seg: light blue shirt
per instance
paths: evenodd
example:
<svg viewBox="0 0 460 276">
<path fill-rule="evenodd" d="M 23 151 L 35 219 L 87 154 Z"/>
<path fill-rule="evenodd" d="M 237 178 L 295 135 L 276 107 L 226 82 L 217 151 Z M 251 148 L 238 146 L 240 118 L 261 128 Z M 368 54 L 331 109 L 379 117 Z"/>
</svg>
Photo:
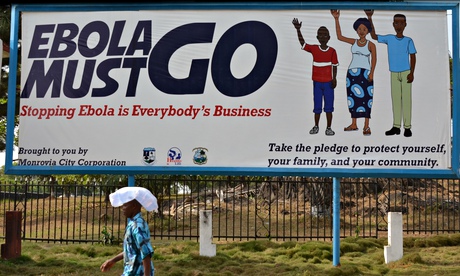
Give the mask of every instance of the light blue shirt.
<svg viewBox="0 0 460 276">
<path fill-rule="evenodd" d="M 154 251 L 150 242 L 150 231 L 147 222 L 142 217 L 140 212 L 131 219 L 128 219 L 128 223 L 125 232 L 123 246 L 124 266 L 124 270 L 122 276 L 131 276 L 144 275 L 143 259 L 149 255 L 153 255 Z M 154 276 L 154 269 L 153 262 L 151 262 L 152 273 L 149 275 Z"/>
<path fill-rule="evenodd" d="M 401 72 L 405 71 L 410 70 L 410 60 L 409 58 L 410 54 L 416 54 L 416 49 L 413 40 L 410 38 L 405 36 L 401 38 L 395 37 L 397 36 L 392 34 L 390 35 L 377 35 L 378 42 L 387 44 L 388 55 L 389 65 L 389 70 L 392 72 Z"/>
<path fill-rule="evenodd" d="M 352 54 L 352 58 L 351 62 L 349 66 L 349 69 L 361 68 L 365 69 L 370 70 L 370 57 L 371 53 L 369 49 L 368 50 L 368 45 L 369 41 L 366 41 L 366 44 L 362 46 L 363 47 L 358 46 L 358 40 L 355 40 L 355 43 L 352 45 L 351 50 Z"/>
</svg>

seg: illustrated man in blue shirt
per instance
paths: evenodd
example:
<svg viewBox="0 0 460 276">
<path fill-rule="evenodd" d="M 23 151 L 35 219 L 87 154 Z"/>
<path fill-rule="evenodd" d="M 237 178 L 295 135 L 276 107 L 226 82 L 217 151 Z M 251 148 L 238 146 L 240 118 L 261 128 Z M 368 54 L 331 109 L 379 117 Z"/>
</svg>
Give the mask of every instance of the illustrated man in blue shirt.
<svg viewBox="0 0 460 276">
<path fill-rule="evenodd" d="M 379 42 L 387 45 L 389 66 L 391 74 L 391 93 L 393 112 L 393 127 L 384 133 L 388 136 L 400 134 L 401 122 L 403 118 L 404 137 L 411 137 L 412 133 L 411 129 L 412 125 L 412 83 L 414 79 L 414 75 L 416 60 L 416 49 L 413 40 L 409 37 L 403 35 L 404 30 L 407 25 L 405 15 L 401 14 L 395 14 L 393 18 L 393 26 L 396 34 L 380 35 L 376 34 L 372 21 L 373 10 L 364 10 L 367 16 L 372 25 L 371 37 Z"/>
</svg>

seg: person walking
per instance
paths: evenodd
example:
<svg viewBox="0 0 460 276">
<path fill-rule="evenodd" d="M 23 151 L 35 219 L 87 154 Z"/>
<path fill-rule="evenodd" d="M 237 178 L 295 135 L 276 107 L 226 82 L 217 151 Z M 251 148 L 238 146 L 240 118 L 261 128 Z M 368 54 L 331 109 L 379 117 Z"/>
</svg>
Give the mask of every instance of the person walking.
<svg viewBox="0 0 460 276">
<path fill-rule="evenodd" d="M 110 201 L 113 207 L 117 207 L 122 206 L 123 213 L 128 219 L 128 223 L 125 231 L 123 245 L 123 251 L 117 255 L 103 263 L 100 267 L 101 272 L 106 272 L 110 270 L 116 262 L 123 260 L 124 264 L 124 268 L 122 276 L 154 276 L 154 266 L 152 260 L 154 251 L 150 241 L 150 233 L 148 223 L 142 218 L 141 209 L 143 207 L 148 211 L 152 211 L 158 208 L 156 197 L 150 191 L 145 188 L 139 187 L 124 187 L 109 195 Z"/>
</svg>

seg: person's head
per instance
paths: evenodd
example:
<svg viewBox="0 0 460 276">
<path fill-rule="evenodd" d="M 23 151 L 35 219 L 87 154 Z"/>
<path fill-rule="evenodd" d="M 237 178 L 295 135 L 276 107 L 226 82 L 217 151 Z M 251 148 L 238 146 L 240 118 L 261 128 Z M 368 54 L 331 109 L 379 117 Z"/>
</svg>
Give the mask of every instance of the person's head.
<svg viewBox="0 0 460 276">
<path fill-rule="evenodd" d="M 317 32 L 317 36 L 318 42 L 322 45 L 327 45 L 327 44 L 330 39 L 330 37 L 329 30 L 324 26 L 319 27 L 319 28 Z"/>
<path fill-rule="evenodd" d="M 370 21 L 366 18 L 359 18 L 354 22 L 353 27 L 356 32 L 357 32 L 360 37 L 365 37 L 368 33 L 372 32 L 372 25 Z"/>
<path fill-rule="evenodd" d="M 405 15 L 401 14 L 395 14 L 393 18 L 393 26 L 397 35 L 400 34 L 402 35 L 403 32 L 406 26 L 407 26 L 406 19 Z"/>
<path fill-rule="evenodd" d="M 133 200 L 132 200 L 123 204 L 122 207 L 122 211 L 124 215 L 128 218 L 131 218 L 141 211 L 141 209 L 142 205 L 135 199 Z"/>
</svg>

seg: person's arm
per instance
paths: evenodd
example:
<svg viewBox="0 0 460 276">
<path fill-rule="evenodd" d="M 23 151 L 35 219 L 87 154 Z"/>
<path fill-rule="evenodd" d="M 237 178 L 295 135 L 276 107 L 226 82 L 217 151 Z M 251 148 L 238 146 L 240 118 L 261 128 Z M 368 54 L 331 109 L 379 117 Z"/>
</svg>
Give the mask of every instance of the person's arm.
<svg viewBox="0 0 460 276">
<path fill-rule="evenodd" d="M 117 262 L 123 259 L 123 252 L 120 253 L 114 257 L 106 261 L 101 265 L 100 269 L 102 272 L 106 272 L 110 270 L 116 262 Z"/>
<path fill-rule="evenodd" d="M 336 88 L 337 82 L 336 78 L 337 74 L 337 66 L 332 66 L 333 77 L 332 82 L 332 88 Z"/>
<path fill-rule="evenodd" d="M 152 257 L 148 256 L 144 258 L 142 262 L 143 262 L 144 272 L 144 276 L 150 276 L 151 274 L 151 258 Z"/>
<path fill-rule="evenodd" d="M 374 10 L 364 10 L 367 16 L 369 21 L 370 21 L 372 29 L 372 31 L 370 32 L 372 39 L 376 40 L 378 39 L 377 34 L 376 34 L 374 25 L 372 20 L 372 16 L 374 12 Z"/>
<path fill-rule="evenodd" d="M 294 18 L 292 22 L 297 32 L 298 39 L 302 47 L 305 43 L 305 41 L 302 35 L 300 30 L 302 23 L 303 22 L 299 22 L 297 18 Z"/>
<path fill-rule="evenodd" d="M 368 78 L 369 81 L 371 81 L 373 80 L 373 76 L 377 61 L 377 57 L 376 48 L 375 44 L 370 41 L 369 42 L 369 49 L 371 53 L 371 61 L 370 72 Z"/>
<path fill-rule="evenodd" d="M 335 26 L 337 38 L 340 41 L 345 42 L 350 44 L 354 44 L 355 40 L 356 39 L 346 37 L 342 35 L 340 24 L 339 20 L 340 12 L 339 10 L 331 10 L 331 13 L 335 20 Z"/>
<path fill-rule="evenodd" d="M 412 83 L 414 79 L 414 74 L 416 62 L 416 54 L 410 54 L 410 73 L 408 74 L 407 79 L 408 83 Z"/>
</svg>

